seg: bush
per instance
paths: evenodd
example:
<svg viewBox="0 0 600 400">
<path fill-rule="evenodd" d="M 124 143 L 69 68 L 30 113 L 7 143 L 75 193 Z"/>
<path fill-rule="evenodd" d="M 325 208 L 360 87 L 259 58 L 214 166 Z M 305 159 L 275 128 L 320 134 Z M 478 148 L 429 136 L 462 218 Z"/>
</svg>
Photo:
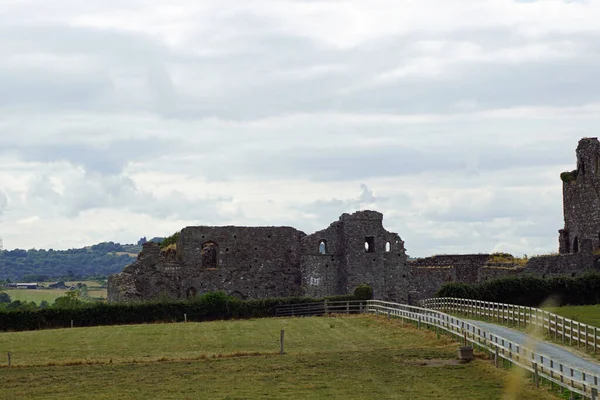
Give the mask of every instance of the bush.
<svg viewBox="0 0 600 400">
<path fill-rule="evenodd" d="M 526 275 L 500 278 L 474 285 L 456 282 L 444 284 L 436 293 L 434 297 L 449 297 L 464 298 L 487 301 L 537 307 L 548 301 L 557 306 L 566 305 L 600 304 L 600 273 L 588 273 L 578 277 L 560 276 L 544 279 L 536 276 Z"/>
<path fill-rule="evenodd" d="M 163 240 L 162 241 L 159 246 L 162 249 L 166 248 L 171 245 L 176 245 L 178 240 L 180 236 L 180 232 L 177 232 L 172 235 L 168 237 Z"/>
<path fill-rule="evenodd" d="M 357 286 L 354 291 L 354 298 L 357 300 L 369 300 L 373 298 L 373 289 L 370 285 L 366 284 L 362 284 L 358 286 Z"/>
<path fill-rule="evenodd" d="M 574 171 L 566 172 L 562 172 L 560 175 L 561 180 L 566 183 L 569 183 L 574 181 L 577 179 L 578 171 L 579 170 L 572 170 Z"/>
<path fill-rule="evenodd" d="M 31 309 L 15 308 L 10 311 L 0 311 L 0 331 L 18 331 L 68 327 L 73 319 L 75 326 L 83 327 L 109 325 L 172 322 L 182 322 L 186 313 L 188 321 L 208 321 L 212 320 L 272 317 L 278 305 L 301 303 L 320 302 L 326 298 L 318 299 L 299 297 L 244 300 L 229 296 L 222 292 L 214 292 L 201 295 L 193 299 L 184 301 L 168 299 L 164 301 L 154 301 L 134 303 L 91 303 L 81 302 L 73 296 L 67 296 L 63 297 L 65 304 L 55 305 L 51 307 Z M 326 297 L 330 300 L 337 301 L 357 300 L 353 295 Z"/>
<path fill-rule="evenodd" d="M 436 292 L 435 297 L 453 297 L 457 298 L 480 299 L 474 287 L 468 284 L 460 282 L 449 282 L 442 285 L 438 291 Z"/>
<path fill-rule="evenodd" d="M 4 292 L 0 292 L 0 303 L 9 303 L 11 302 L 11 298 L 10 297 L 8 294 Z"/>
</svg>

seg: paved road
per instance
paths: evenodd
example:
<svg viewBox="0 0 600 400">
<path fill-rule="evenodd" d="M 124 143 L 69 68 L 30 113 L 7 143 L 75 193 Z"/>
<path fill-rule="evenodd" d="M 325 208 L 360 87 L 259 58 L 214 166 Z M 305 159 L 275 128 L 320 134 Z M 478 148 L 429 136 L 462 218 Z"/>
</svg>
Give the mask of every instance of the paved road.
<svg viewBox="0 0 600 400">
<path fill-rule="evenodd" d="M 596 374 L 600 380 L 600 364 L 589 361 L 578 355 L 562 347 L 542 341 L 536 340 L 524 333 L 502 326 L 486 322 L 471 320 L 465 320 L 465 321 L 486 331 L 515 343 L 522 345 L 530 349 L 552 358 L 554 362 L 554 367 L 558 369 L 557 362 L 571 367 L 585 370 L 588 373 Z M 581 379 L 581 373 L 575 371 L 573 376 L 577 379 Z M 544 357 L 544 365 L 550 367 L 550 361 Z M 593 376 L 586 376 L 586 380 L 593 382 Z M 565 368 L 563 373 L 570 374 L 569 370 Z M 535 359 L 540 362 L 539 356 Z"/>
</svg>

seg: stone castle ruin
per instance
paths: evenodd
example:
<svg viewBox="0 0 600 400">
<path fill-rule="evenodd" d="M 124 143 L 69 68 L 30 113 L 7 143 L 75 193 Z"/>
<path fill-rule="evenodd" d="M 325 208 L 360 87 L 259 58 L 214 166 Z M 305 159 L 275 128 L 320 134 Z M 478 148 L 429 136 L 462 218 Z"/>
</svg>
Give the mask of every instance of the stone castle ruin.
<svg viewBox="0 0 600 400">
<path fill-rule="evenodd" d="M 326 229 L 309 235 L 290 227 L 241 227 L 233 226 L 217 227 L 199 226 L 183 228 L 175 247 L 162 250 L 157 243 L 146 243 L 136 262 L 109 278 L 108 301 L 145 300 L 163 295 L 181 299 L 212 291 L 222 291 L 241 298 L 255 298 L 301 296 L 319 297 L 352 293 L 357 286 L 366 283 L 373 287 L 376 298 L 404 302 L 408 300 L 408 269 L 404 243 L 398 235 L 382 228 L 383 214 L 373 211 L 362 211 L 351 214 L 344 214 Z"/>
<path fill-rule="evenodd" d="M 534 257 L 525 262 L 504 254 L 440 255 L 409 261 L 400 235 L 383 229 L 383 214 L 375 211 L 359 211 L 352 214 L 344 214 L 327 228 L 309 235 L 290 227 L 220 227 L 198 226 L 183 228 L 175 246 L 163 249 L 156 243 L 146 243 L 136 262 L 109 278 L 108 301 L 145 300 L 165 296 L 179 299 L 190 298 L 205 292 L 220 291 L 242 298 L 305 296 L 314 297 L 349 294 L 361 283 L 373 286 L 374 298 L 405 303 L 415 303 L 419 300 L 431 297 L 444 282 L 478 283 L 489 279 L 526 273 L 544 277 L 559 275 L 575 275 L 590 271 L 600 271 L 599 256 L 594 254 L 600 249 L 600 142 L 595 138 L 583 138 L 577 148 L 577 170 L 562 173 L 565 228 L 559 231 L 559 254 Z"/>
</svg>

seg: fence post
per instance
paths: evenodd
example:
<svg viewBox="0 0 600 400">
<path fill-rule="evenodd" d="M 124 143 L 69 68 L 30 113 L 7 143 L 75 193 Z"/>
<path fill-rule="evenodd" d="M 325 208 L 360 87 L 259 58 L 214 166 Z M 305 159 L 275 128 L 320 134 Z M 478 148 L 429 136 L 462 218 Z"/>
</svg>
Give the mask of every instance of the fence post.
<svg viewBox="0 0 600 400">
<path fill-rule="evenodd" d="M 539 388 L 539 378 L 538 363 L 534 363 L 534 380 L 536 388 Z"/>
<path fill-rule="evenodd" d="M 387 311 L 387 319 L 389 322 L 391 317 L 390 315 L 391 313 L 389 309 Z"/>
<path fill-rule="evenodd" d="M 598 353 L 597 352 L 597 327 L 594 327 L 594 354 Z"/>
<path fill-rule="evenodd" d="M 187 315 L 188 314 L 184 313 L 184 322 L 187 322 Z"/>
<path fill-rule="evenodd" d="M 280 355 L 283 355 L 284 353 L 284 342 L 285 332 L 286 331 L 282 330 L 280 332 Z"/>
<path fill-rule="evenodd" d="M 350 312 L 350 304 L 348 300 L 346 303 L 346 314 L 349 314 Z"/>
<path fill-rule="evenodd" d="M 325 299 L 324 302 L 324 311 L 327 316 L 328 313 L 328 299 Z"/>
<path fill-rule="evenodd" d="M 363 304 L 361 301 L 359 304 L 359 313 L 362 314 L 363 312 Z"/>
<path fill-rule="evenodd" d="M 74 326 L 74 322 L 75 321 L 71 320 L 71 328 L 75 327 Z"/>
<path fill-rule="evenodd" d="M 498 368 L 499 364 L 499 353 L 497 345 L 495 348 L 495 368 Z"/>
<path fill-rule="evenodd" d="M 419 314 L 418 321 L 418 329 L 422 328 L 421 327 L 421 317 Z"/>
</svg>

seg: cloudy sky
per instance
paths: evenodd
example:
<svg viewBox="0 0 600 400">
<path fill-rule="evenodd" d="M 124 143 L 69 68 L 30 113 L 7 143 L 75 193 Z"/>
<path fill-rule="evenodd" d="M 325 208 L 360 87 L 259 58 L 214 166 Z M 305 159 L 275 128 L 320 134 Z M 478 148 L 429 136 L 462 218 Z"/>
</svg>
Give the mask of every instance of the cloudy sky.
<svg viewBox="0 0 600 400">
<path fill-rule="evenodd" d="M 372 208 L 384 213 L 384 226 L 401 234 L 411 257 L 445 253 L 507 251 L 519 255 L 557 251 L 557 231 L 563 224 L 560 172 L 575 167 L 575 148 L 580 137 L 599 135 L 600 123 L 600 1 L 421 0 L 321 1 L 108 0 L 93 2 L 74 0 L 0 0 L 0 232 L 5 248 L 73 248 L 110 240 L 131 243 L 143 236 L 164 236 L 188 225 L 292 225 L 308 233 L 326 227 L 342 213 Z"/>
</svg>

